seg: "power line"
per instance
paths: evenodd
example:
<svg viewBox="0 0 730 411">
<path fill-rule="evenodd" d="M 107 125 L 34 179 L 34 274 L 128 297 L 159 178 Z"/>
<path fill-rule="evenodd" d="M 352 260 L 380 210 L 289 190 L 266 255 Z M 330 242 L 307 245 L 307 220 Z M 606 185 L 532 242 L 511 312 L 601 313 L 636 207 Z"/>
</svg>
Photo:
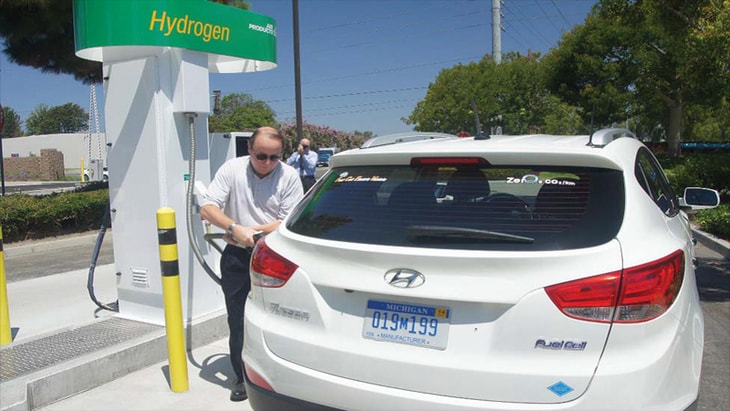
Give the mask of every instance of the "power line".
<svg viewBox="0 0 730 411">
<path fill-rule="evenodd" d="M 570 24 L 565 16 L 554 0 L 552 0 L 552 3 L 562 18 L 566 25 L 567 26 L 571 25 Z"/>
<path fill-rule="evenodd" d="M 305 31 L 305 35 L 322 31 L 349 27 L 363 25 L 369 23 L 385 20 L 390 20 L 396 17 L 405 16 L 418 18 L 420 13 L 436 8 L 443 8 L 443 4 L 435 3 L 430 6 L 423 7 L 420 3 L 418 8 L 410 8 L 398 13 L 385 14 L 374 17 L 353 21 L 353 22 L 320 27 Z M 449 16 L 439 16 L 439 21 L 454 21 L 455 19 L 471 15 L 481 14 L 485 11 L 472 11 Z M 449 8 L 452 9 L 458 7 L 457 2 L 462 4 L 471 3 L 479 6 L 481 2 L 474 0 L 469 0 L 458 2 L 454 0 L 448 0 Z M 408 25 L 400 24 L 396 28 L 401 29 L 415 25 L 422 25 L 425 23 L 421 20 L 417 21 Z M 392 32 L 394 26 L 387 26 L 368 31 L 370 32 L 387 30 Z"/>
<path fill-rule="evenodd" d="M 388 93 L 406 91 L 427 89 L 429 87 L 414 87 L 394 89 L 379 90 L 363 91 L 329 95 L 315 96 L 303 97 L 304 100 L 316 99 L 320 99 L 340 97 L 347 97 L 359 95 L 381 94 Z M 269 100 L 268 103 L 274 103 L 290 101 L 293 99 L 278 99 L 276 100 Z"/>
<path fill-rule="evenodd" d="M 503 10 L 506 10 L 505 17 L 502 22 L 506 24 L 507 28 L 514 27 L 516 28 L 513 30 L 504 30 L 510 38 L 517 39 L 516 35 L 524 39 L 523 30 L 518 30 L 513 24 L 514 21 L 522 25 L 528 32 L 532 33 L 528 38 L 534 42 L 536 38 L 545 41 L 545 37 L 536 31 L 534 24 L 526 24 L 525 21 L 530 20 L 536 20 L 542 17 L 529 16 L 525 16 L 521 9 L 518 7 L 513 9 L 506 4 Z M 529 42 L 523 42 L 518 40 L 519 43 L 523 45 L 525 49 L 530 49 Z M 520 17 L 511 17 L 514 16 L 522 16 Z"/>
<path fill-rule="evenodd" d="M 403 12 L 385 15 L 359 20 L 349 23 L 340 24 L 329 26 L 325 26 L 313 29 L 306 32 L 307 34 L 320 31 L 336 29 L 353 26 L 360 25 L 371 22 L 380 20 L 384 20 L 405 15 L 413 16 L 413 10 L 407 10 Z M 435 4 L 430 7 L 425 7 L 418 10 L 422 10 L 421 11 L 430 9 L 435 8 L 440 5 Z"/>
<path fill-rule="evenodd" d="M 446 63 L 476 59 L 482 56 L 469 56 L 460 58 L 441 61 L 432 63 L 428 63 L 404 66 L 396 67 L 368 72 L 327 78 L 316 80 L 311 80 L 304 83 L 305 84 L 309 84 L 334 81 L 351 78 L 365 77 L 366 76 L 406 70 L 414 68 L 418 68 L 444 64 Z M 284 85 L 251 89 L 249 91 L 251 92 L 268 90 L 294 86 L 291 84 Z"/>
<path fill-rule="evenodd" d="M 512 39 L 526 49 L 541 47 L 530 47 L 528 43 L 530 42 L 534 43 L 536 39 L 540 39 L 544 42 L 543 47 L 549 49 L 548 37 L 536 30 L 538 26 L 532 22 L 546 19 L 550 20 L 551 25 L 555 28 L 553 20 L 558 19 L 562 19 L 569 25 L 568 17 L 585 17 L 585 13 L 564 13 L 558 9 L 558 14 L 550 15 L 544 10 L 538 15 L 526 15 L 523 11 L 525 5 L 515 7 L 515 5 L 510 3 L 518 2 L 524 3 L 528 2 L 539 5 L 536 0 L 515 0 L 504 5 L 503 10 L 505 10 L 505 18 L 502 20 L 505 27 L 505 33 Z M 572 0 L 573 3 L 593 3 L 593 0 Z M 525 34 L 525 32 L 531 33 L 528 38 Z M 517 23 L 522 28 L 518 30 Z M 553 0 L 549 0 L 558 7 Z"/>
<path fill-rule="evenodd" d="M 369 103 L 357 104 L 338 106 L 335 108 L 341 109 L 345 109 L 361 107 L 366 107 L 377 106 L 387 104 L 400 103 L 408 101 L 412 101 L 412 99 L 398 99 L 392 100 L 375 102 Z M 314 113 L 325 111 L 329 111 L 333 109 L 333 107 L 323 107 L 325 108 L 309 109 L 308 108 L 307 112 L 308 117 Z M 294 113 L 290 111 L 285 111 L 277 114 L 285 115 Z"/>
<path fill-rule="evenodd" d="M 345 111 L 319 114 L 307 115 L 309 117 L 324 117 L 355 113 L 370 112 L 382 111 L 413 107 L 406 105 L 402 105 L 400 106 L 387 107 L 361 110 Z"/>
<path fill-rule="evenodd" d="M 442 33 L 461 33 L 465 30 L 479 30 L 490 23 L 485 18 L 472 24 L 471 17 L 485 16 L 488 11 L 484 0 L 473 3 L 484 10 L 477 10 L 462 3 L 462 13 L 453 13 L 465 19 L 453 19 L 447 15 L 452 3 L 443 9 L 447 12 L 439 16 L 438 23 L 430 18 L 422 18 L 417 22 L 401 17 L 405 16 L 419 18 L 415 14 L 419 9 L 403 11 L 326 26 L 321 26 L 302 32 L 310 38 L 324 38 L 318 33 L 328 33 L 339 29 L 342 33 L 335 37 L 341 44 L 306 52 L 310 55 L 402 41 L 406 44 L 415 44 L 408 39 L 425 37 L 441 39 L 450 38 Z M 510 0 L 505 2 L 507 18 L 503 19 L 507 29 L 504 34 L 521 47 L 538 50 L 552 46 L 550 27 L 562 35 L 558 26 L 569 25 L 570 13 L 564 13 L 561 7 L 571 10 L 582 6 L 571 7 L 567 2 L 578 3 L 594 3 L 596 0 L 540 0 Z M 408 108 L 412 109 L 414 105 L 392 105 L 400 100 L 383 101 L 312 109 L 305 109 L 304 117 L 331 117 L 362 112 L 381 111 Z M 445 66 L 465 59 L 451 59 L 432 63 L 411 64 L 357 73 L 347 69 L 344 75 L 305 81 L 306 85 L 376 76 L 397 72 L 405 72 L 431 66 Z M 352 91 L 328 94 L 304 97 L 309 106 L 318 106 L 312 102 L 331 99 L 425 90 L 428 86 L 374 90 Z M 263 101 L 286 110 L 290 108 L 291 97 Z M 293 87 L 290 85 L 271 85 L 266 87 L 252 88 L 249 92 L 265 91 Z M 360 42 L 352 37 L 367 30 L 368 34 L 381 33 L 377 41 L 370 35 Z M 482 44 L 483 54 L 469 57 L 469 61 L 477 61 L 488 53 L 488 39 Z M 281 111 L 278 116 L 287 116 L 290 111 Z M 414 26 L 423 26 L 426 30 L 414 30 Z M 343 37 L 353 40 L 343 45 Z M 460 21 L 460 25 L 446 22 Z M 423 55 L 430 55 L 424 49 Z M 420 49 L 411 49 L 414 53 Z M 359 83 L 355 81 L 347 84 Z"/>
<path fill-rule="evenodd" d="M 558 33 L 562 33 L 561 32 L 550 17 L 547 14 L 541 4 L 541 3 L 536 0 L 535 1 L 535 2 L 544 16 Z"/>
<path fill-rule="evenodd" d="M 462 25 L 451 28 L 446 28 L 425 33 L 413 33 L 413 34 L 400 37 L 399 39 L 405 39 L 417 37 L 419 38 L 429 34 L 460 31 L 475 28 L 487 26 L 492 23 L 476 23 L 469 25 Z M 331 51 L 352 48 L 381 43 L 380 41 L 365 41 L 367 42 L 354 43 L 337 47 L 317 50 L 309 51 L 310 54 L 314 54 Z"/>
</svg>

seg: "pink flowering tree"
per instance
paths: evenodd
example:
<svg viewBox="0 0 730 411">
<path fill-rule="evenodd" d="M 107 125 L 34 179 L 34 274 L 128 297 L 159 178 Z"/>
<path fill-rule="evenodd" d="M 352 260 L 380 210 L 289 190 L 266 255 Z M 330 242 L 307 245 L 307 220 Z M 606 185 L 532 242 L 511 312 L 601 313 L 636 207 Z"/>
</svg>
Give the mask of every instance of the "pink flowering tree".
<svg viewBox="0 0 730 411">
<path fill-rule="evenodd" d="M 301 138 L 306 138 L 310 140 L 313 150 L 317 151 L 321 147 L 335 147 L 342 151 L 358 147 L 373 135 L 369 132 L 362 133 L 360 132 L 347 132 L 336 130 L 327 126 L 322 126 L 309 123 L 305 121 L 302 126 L 303 135 L 297 138 L 297 130 L 296 123 L 282 123 L 279 129 L 285 138 L 284 149 L 284 154 L 287 158 L 294 150 Z"/>
</svg>

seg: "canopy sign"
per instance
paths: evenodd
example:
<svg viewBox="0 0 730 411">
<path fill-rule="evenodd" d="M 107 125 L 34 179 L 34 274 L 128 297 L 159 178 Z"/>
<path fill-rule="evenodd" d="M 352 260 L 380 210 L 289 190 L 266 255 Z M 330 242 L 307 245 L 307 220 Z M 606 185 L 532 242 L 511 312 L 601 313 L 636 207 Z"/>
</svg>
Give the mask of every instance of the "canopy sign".
<svg viewBox="0 0 730 411">
<path fill-rule="evenodd" d="M 202 0 L 132 0 L 120 1 L 74 0 L 75 55 L 90 60 L 108 62 L 132 59 L 158 54 L 167 46 L 209 53 L 209 68 L 211 72 L 243 72 L 267 70 L 276 67 L 276 27 L 273 18 L 233 7 Z"/>
</svg>

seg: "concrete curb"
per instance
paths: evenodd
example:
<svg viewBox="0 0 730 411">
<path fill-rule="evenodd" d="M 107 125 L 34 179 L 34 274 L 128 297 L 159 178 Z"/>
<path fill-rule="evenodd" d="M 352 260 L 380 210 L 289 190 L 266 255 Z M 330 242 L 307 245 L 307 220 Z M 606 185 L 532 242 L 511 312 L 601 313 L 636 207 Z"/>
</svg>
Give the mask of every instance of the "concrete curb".
<svg viewBox="0 0 730 411">
<path fill-rule="evenodd" d="M 730 259 L 730 242 L 726 241 L 715 236 L 711 234 L 700 230 L 696 227 L 692 225 L 692 230 L 694 238 L 700 243 L 709 249 L 721 255 L 726 259 Z"/>
<path fill-rule="evenodd" d="M 166 360 L 168 355 L 165 328 L 161 328 L 145 336 L 90 354 L 3 383 L 1 411 L 28 411 L 39 408 L 104 384 L 128 374 Z M 218 312 L 185 327 L 187 352 L 222 339 L 228 335 L 227 321 L 225 313 Z"/>
</svg>

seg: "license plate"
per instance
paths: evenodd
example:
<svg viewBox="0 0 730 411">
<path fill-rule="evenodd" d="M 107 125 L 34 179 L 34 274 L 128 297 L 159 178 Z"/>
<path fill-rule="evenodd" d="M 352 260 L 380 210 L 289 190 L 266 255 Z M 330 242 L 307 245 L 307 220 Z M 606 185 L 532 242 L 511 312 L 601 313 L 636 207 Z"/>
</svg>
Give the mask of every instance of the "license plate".
<svg viewBox="0 0 730 411">
<path fill-rule="evenodd" d="M 442 350 L 447 347 L 450 318 L 451 313 L 449 307 L 439 307 L 373 300 L 369 300 L 366 309 L 363 330 L 363 338 L 413 345 Z"/>
</svg>

